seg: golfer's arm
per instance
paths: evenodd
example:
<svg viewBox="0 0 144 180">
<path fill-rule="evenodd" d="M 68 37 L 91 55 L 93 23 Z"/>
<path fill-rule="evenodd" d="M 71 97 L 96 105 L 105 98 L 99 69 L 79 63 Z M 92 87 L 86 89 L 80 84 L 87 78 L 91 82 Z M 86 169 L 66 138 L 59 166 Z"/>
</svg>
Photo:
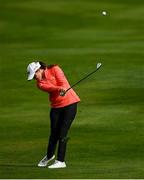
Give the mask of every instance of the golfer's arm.
<svg viewBox="0 0 144 180">
<path fill-rule="evenodd" d="M 43 91 L 50 93 L 55 91 L 59 91 L 64 88 L 60 86 L 55 86 L 51 84 L 47 84 L 49 83 L 42 81 L 37 83 L 38 88 L 42 90 Z"/>
<path fill-rule="evenodd" d="M 63 87 L 65 87 L 65 85 L 67 82 L 66 78 L 63 71 L 62 70 L 59 66 L 55 66 L 54 70 L 55 76 L 57 80 L 59 85 Z"/>
</svg>

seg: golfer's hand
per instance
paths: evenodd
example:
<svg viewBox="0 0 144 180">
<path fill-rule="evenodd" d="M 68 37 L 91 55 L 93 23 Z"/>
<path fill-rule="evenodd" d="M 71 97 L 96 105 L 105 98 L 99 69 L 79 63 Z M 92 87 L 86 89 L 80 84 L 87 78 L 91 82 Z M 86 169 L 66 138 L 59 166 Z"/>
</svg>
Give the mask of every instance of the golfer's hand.
<svg viewBox="0 0 144 180">
<path fill-rule="evenodd" d="M 66 92 L 66 90 L 62 89 L 61 88 L 59 95 L 61 96 L 65 96 Z"/>
</svg>

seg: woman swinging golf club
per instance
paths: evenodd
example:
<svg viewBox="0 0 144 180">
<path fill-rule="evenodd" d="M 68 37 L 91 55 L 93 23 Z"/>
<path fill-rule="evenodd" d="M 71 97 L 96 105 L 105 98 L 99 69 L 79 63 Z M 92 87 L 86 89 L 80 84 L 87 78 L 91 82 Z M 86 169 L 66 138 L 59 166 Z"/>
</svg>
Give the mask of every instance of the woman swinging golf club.
<svg viewBox="0 0 144 180">
<path fill-rule="evenodd" d="M 54 159 L 55 157 L 55 153 L 57 142 L 58 146 L 57 159 L 52 165 L 48 166 L 48 168 L 65 168 L 66 166 L 65 160 L 66 146 L 68 139 L 67 137 L 68 131 L 76 115 L 77 109 L 77 104 L 80 100 L 80 99 L 74 91 L 75 90 L 71 89 L 67 92 L 66 93 L 66 89 L 70 88 L 70 86 L 63 72 L 59 66 L 57 65 L 51 65 L 47 66 L 45 63 L 41 62 L 33 62 L 28 65 L 27 69 L 28 75 L 28 80 L 32 80 L 33 78 L 36 80 L 38 88 L 48 93 L 49 93 L 49 99 L 51 103 L 50 120 L 51 126 L 51 131 L 49 139 L 49 142 L 46 155 L 38 164 L 39 167 L 46 167 L 50 161 Z"/>
</svg>

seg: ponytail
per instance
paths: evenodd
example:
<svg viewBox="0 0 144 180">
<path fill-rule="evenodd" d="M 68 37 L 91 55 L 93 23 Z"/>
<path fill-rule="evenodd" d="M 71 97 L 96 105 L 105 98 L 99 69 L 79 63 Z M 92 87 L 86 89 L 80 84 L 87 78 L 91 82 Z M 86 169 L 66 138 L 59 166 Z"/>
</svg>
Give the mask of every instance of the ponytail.
<svg viewBox="0 0 144 180">
<path fill-rule="evenodd" d="M 40 68 L 45 70 L 47 67 L 49 69 L 55 66 L 56 66 L 56 64 L 52 65 L 47 65 L 43 62 L 39 61 L 39 64 L 42 66 Z"/>
<path fill-rule="evenodd" d="M 45 70 L 47 66 L 45 63 L 40 61 L 39 64 L 42 66 L 40 68 Z"/>
</svg>

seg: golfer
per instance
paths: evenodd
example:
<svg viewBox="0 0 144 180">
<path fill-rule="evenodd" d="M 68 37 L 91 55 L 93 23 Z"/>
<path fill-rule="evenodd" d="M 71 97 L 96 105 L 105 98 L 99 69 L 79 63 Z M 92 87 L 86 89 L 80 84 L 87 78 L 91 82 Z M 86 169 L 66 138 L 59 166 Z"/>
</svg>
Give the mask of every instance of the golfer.
<svg viewBox="0 0 144 180">
<path fill-rule="evenodd" d="M 68 139 L 67 134 L 68 136 L 68 131 L 76 115 L 77 109 L 77 103 L 80 102 L 80 99 L 74 91 L 75 90 L 71 89 L 67 92 L 66 91 L 70 86 L 61 68 L 57 65 L 51 65 L 47 66 L 45 63 L 41 62 L 33 62 L 28 65 L 27 69 L 28 75 L 28 80 L 36 79 L 37 87 L 43 91 L 49 93 L 49 99 L 51 103 L 50 118 L 50 125 L 51 129 L 48 146 L 47 151 L 47 155 L 38 163 L 38 167 L 46 167 L 50 161 L 54 159 L 55 157 L 55 152 L 57 143 L 58 145 L 57 160 L 55 160 L 53 164 L 47 167 L 50 168 L 65 168 L 66 166 L 65 159 L 66 147 Z"/>
</svg>

